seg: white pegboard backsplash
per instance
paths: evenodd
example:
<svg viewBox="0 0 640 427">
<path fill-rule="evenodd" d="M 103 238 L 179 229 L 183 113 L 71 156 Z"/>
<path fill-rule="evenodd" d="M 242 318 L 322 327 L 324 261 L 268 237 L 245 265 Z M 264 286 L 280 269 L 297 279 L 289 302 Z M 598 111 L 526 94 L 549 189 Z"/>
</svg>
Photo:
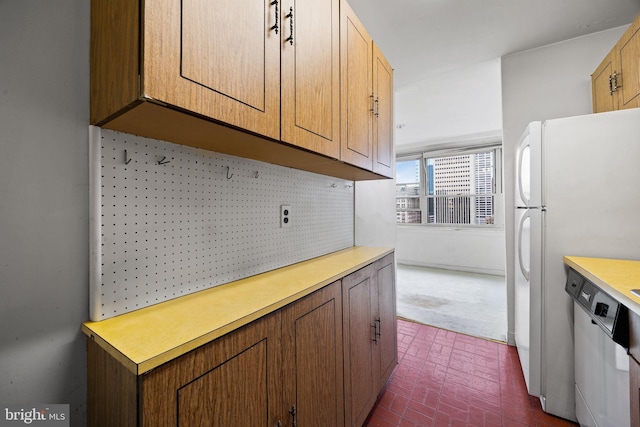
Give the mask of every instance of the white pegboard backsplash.
<svg viewBox="0 0 640 427">
<path fill-rule="evenodd" d="M 354 209 L 353 182 L 283 167 L 102 129 L 91 126 L 91 237 L 91 320 L 100 320 L 184 295 L 302 261 L 352 246 L 354 237 L 353 213 Z M 291 205 L 290 227 L 280 228 L 280 205 Z"/>
</svg>

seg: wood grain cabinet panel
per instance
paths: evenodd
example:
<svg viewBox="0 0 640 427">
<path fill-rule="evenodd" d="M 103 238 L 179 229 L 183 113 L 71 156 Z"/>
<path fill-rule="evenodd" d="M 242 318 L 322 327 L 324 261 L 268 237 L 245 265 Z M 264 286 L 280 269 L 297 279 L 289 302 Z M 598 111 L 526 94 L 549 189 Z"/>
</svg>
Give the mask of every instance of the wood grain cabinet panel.
<svg viewBox="0 0 640 427">
<path fill-rule="evenodd" d="M 339 41 L 340 37 L 339 14 L 339 0 L 323 0 L 303 1 L 283 0 L 282 5 L 281 89 L 282 93 L 282 141 L 337 159 L 340 155 L 340 73 Z"/>
<path fill-rule="evenodd" d="M 91 97 L 91 123 L 108 126 L 113 118 L 127 114 L 143 102 L 149 101 L 177 110 L 184 111 L 272 138 L 279 138 L 280 98 L 279 36 L 269 27 L 269 21 L 275 14 L 269 2 L 250 0 L 216 0 L 215 6 L 205 0 L 153 0 L 140 3 L 129 0 L 92 0 Z M 111 124 L 115 127 L 125 126 L 129 122 L 122 119 Z"/>
<path fill-rule="evenodd" d="M 345 367 L 344 365 L 346 421 L 346 426 L 361 426 L 375 403 L 376 395 L 377 374 L 374 369 L 375 365 L 374 357 L 375 323 L 375 308 L 376 296 L 374 292 L 374 280 L 375 270 L 374 266 L 370 265 L 348 276 L 343 279 L 344 333 L 344 347 Z"/>
<path fill-rule="evenodd" d="M 248 425 L 265 427 L 276 425 L 280 414 L 279 390 L 280 386 L 279 321 L 278 315 L 269 315 L 145 374 L 141 378 L 141 394 L 140 398 L 142 426 L 155 427 L 161 426 Z"/>
<path fill-rule="evenodd" d="M 617 96 L 613 91 L 613 80 L 614 56 L 615 52 L 611 51 L 594 72 L 592 75 L 592 90 L 593 112 L 602 112 L 617 110 Z"/>
<path fill-rule="evenodd" d="M 378 327 L 378 337 L 377 354 L 379 354 L 378 373 L 378 380 L 377 389 L 380 390 L 385 386 L 397 364 L 397 336 L 396 313 L 395 270 L 394 255 L 388 255 L 383 258 L 375 262 L 375 285 L 377 293 Z"/>
<path fill-rule="evenodd" d="M 367 43 L 367 60 L 362 64 L 367 74 L 365 96 L 358 96 L 357 119 L 348 119 L 352 133 L 345 152 L 342 148 L 340 12 L 341 0 L 146 0 L 92 0 L 91 51 L 91 105 L 90 123 L 105 128 L 352 180 L 378 179 L 390 176 L 384 172 L 374 174 L 371 114 L 368 105 L 372 63 L 371 41 Z M 385 165 L 392 145 L 379 151 Z M 383 114 L 390 114 L 390 105 L 384 103 Z M 367 122 L 367 129 L 361 129 L 361 122 Z M 386 137 L 380 140 L 392 144 L 392 140 Z"/>
<path fill-rule="evenodd" d="M 342 127 L 341 160 L 375 172 L 383 176 L 392 177 L 394 157 L 393 152 L 393 70 L 346 1 L 341 0 L 341 74 L 342 112 L 341 121 Z"/>
<path fill-rule="evenodd" d="M 283 381 L 286 386 L 284 394 L 285 410 L 290 414 L 295 406 L 296 425 L 309 427 L 344 426 L 344 413 L 342 355 L 342 319 L 341 282 L 338 281 L 282 309 L 282 347 L 284 352 Z"/>
<path fill-rule="evenodd" d="M 618 105 L 620 109 L 633 108 L 640 107 L 640 15 L 635 20 L 623 35 L 615 47 L 618 67 L 619 71 L 618 84 Z"/>
<path fill-rule="evenodd" d="M 640 107 L 640 14 L 624 33 L 620 39 L 599 65 L 592 75 L 592 88 L 593 112 L 597 113 L 621 109 Z"/>
<path fill-rule="evenodd" d="M 373 172 L 389 177 L 393 177 L 395 160 L 394 151 L 393 98 L 393 70 L 377 45 L 373 43 L 373 93 L 376 94 L 375 105 L 375 110 L 373 122 Z"/>
<path fill-rule="evenodd" d="M 629 310 L 629 347 L 628 351 L 629 355 L 630 399 L 630 414 L 631 426 L 640 426 L 640 316 Z"/>
<path fill-rule="evenodd" d="M 397 341 L 394 256 L 390 254 L 370 265 L 343 278 L 344 342 L 345 426 L 360 426 L 364 423 L 380 392 L 383 389 L 397 364 Z"/>
</svg>

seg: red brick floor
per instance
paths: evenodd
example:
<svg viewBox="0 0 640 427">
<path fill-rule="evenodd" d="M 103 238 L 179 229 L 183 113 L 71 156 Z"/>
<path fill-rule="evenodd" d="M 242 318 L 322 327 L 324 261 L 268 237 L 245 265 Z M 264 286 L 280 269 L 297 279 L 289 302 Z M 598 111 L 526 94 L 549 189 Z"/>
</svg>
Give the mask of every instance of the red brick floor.
<svg viewBox="0 0 640 427">
<path fill-rule="evenodd" d="M 528 397 L 516 349 L 505 344 L 495 342 L 398 319 L 398 365 L 385 391 L 377 403 L 365 425 L 369 427 L 418 427 L 463 426 L 467 427 L 522 426 L 561 426 L 566 427 L 578 425 L 542 412 L 538 398 Z"/>
</svg>

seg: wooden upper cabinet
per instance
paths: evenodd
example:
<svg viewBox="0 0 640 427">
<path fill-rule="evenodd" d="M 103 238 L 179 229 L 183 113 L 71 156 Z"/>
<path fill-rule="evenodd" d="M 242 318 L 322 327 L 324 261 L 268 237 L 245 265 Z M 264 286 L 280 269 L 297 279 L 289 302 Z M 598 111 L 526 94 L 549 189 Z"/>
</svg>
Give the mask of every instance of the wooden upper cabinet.
<svg viewBox="0 0 640 427">
<path fill-rule="evenodd" d="M 92 0 L 92 14 L 92 124 L 100 124 L 108 120 L 111 114 L 117 114 L 143 101 L 150 101 L 195 114 L 272 138 L 279 138 L 280 99 L 279 86 L 279 36 L 271 27 L 275 17 L 275 7 L 265 0 L 217 0 L 214 7 L 206 0 L 150 0 L 141 3 L 144 10 L 137 10 L 138 2 L 127 0 Z M 104 43 L 114 44 L 113 51 L 120 51 L 120 45 L 126 45 L 127 51 L 115 52 L 109 59 L 98 45 Z M 114 73 L 109 62 L 122 62 L 127 65 L 122 87 L 120 83 L 123 73 Z M 100 106 L 115 96 L 119 103 L 102 112 Z M 122 26 L 130 31 L 120 38 L 113 36 Z M 140 28 L 138 15 L 142 17 L 141 26 L 141 38 L 135 37 Z M 118 94 L 126 89 L 126 96 Z M 129 12 L 123 15 L 121 8 Z"/>
<path fill-rule="evenodd" d="M 334 158 L 340 158 L 340 58 L 339 0 L 283 0 L 281 4 L 281 80 L 282 102 L 282 141 Z"/>
<path fill-rule="evenodd" d="M 374 42 L 373 47 L 373 90 L 376 95 L 375 104 L 375 110 L 373 122 L 373 172 L 389 177 L 393 177 L 393 168 L 395 161 L 394 151 L 393 126 L 393 70 L 380 50 Z"/>
<path fill-rule="evenodd" d="M 638 16 L 594 72 L 592 76 L 593 113 L 622 109 L 640 107 L 640 16 Z"/>
<path fill-rule="evenodd" d="M 386 177 L 392 177 L 394 160 L 393 147 L 393 70 L 348 4 L 343 0 L 341 4 L 341 60 L 342 114 L 341 119 L 342 127 L 341 160 L 375 172 Z"/>
<path fill-rule="evenodd" d="M 279 37 L 269 26 L 270 19 L 275 20 L 275 12 L 269 2 L 262 0 L 216 0 L 215 8 L 208 0 L 155 0 L 144 2 L 144 37 L 141 95 L 179 108 L 269 137 L 279 138 Z"/>
<path fill-rule="evenodd" d="M 382 169 L 374 173 L 374 158 L 386 166 L 389 149 L 374 153 L 372 114 L 372 43 L 362 25 L 341 37 L 341 7 L 347 7 L 345 0 L 91 0 L 91 101 L 90 124 L 114 130 L 351 180 L 379 179 L 389 175 Z M 349 80 L 341 86 L 341 39 L 349 44 L 349 63 L 342 71 Z M 390 104 L 382 103 L 380 111 L 390 111 Z M 341 106 L 341 95 L 348 100 Z M 357 40 L 359 31 L 365 40 Z"/>
<path fill-rule="evenodd" d="M 596 113 L 617 110 L 617 96 L 614 96 L 613 87 L 612 88 L 613 80 L 614 57 L 615 51 L 612 50 L 597 68 L 592 75 L 592 90 L 593 112 Z"/>
<path fill-rule="evenodd" d="M 638 16 L 621 38 L 615 47 L 616 55 L 618 59 L 619 75 L 617 79 L 618 93 L 618 105 L 620 109 L 640 107 L 640 16 Z"/>
<path fill-rule="evenodd" d="M 373 92 L 372 63 L 372 40 L 368 33 L 346 1 L 341 0 L 341 57 L 342 77 L 341 81 L 342 91 L 342 133 L 341 160 L 371 170 L 373 166 L 372 131 L 372 121 L 375 96 Z"/>
</svg>

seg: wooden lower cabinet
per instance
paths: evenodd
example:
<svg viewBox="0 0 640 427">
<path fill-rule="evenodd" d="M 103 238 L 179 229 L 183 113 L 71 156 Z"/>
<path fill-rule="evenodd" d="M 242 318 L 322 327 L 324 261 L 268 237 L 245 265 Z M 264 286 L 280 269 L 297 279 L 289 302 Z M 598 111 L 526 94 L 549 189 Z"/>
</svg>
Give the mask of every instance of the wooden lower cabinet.
<svg viewBox="0 0 640 427">
<path fill-rule="evenodd" d="M 630 364 L 629 368 L 630 382 L 630 426 L 640 426 L 640 364 L 632 357 L 629 358 Z"/>
<path fill-rule="evenodd" d="M 376 271 L 375 282 L 378 299 L 377 303 L 378 315 L 378 332 L 377 353 L 379 358 L 376 364 L 378 368 L 378 392 L 385 386 L 397 364 L 397 337 L 395 275 L 395 265 L 393 253 L 383 258 L 375 262 L 374 266 Z"/>
<path fill-rule="evenodd" d="M 640 343 L 640 317 L 631 310 L 629 312 L 629 350 L 628 348 L 629 358 L 630 396 L 630 416 L 631 426 L 640 426 Z"/>
<path fill-rule="evenodd" d="M 140 375 L 134 374 L 93 340 L 88 340 L 88 425 L 116 427 L 211 426 L 292 427 L 361 426 L 397 363 L 395 308 L 395 272 L 393 258 L 391 254 L 276 311 Z"/>
<path fill-rule="evenodd" d="M 278 399 L 280 355 L 278 349 L 278 315 L 270 315 L 193 351 L 142 376 L 140 402 L 143 427 L 168 426 L 229 426 L 233 425 L 274 426 L 280 413 Z"/>
<path fill-rule="evenodd" d="M 290 416 L 282 422 L 283 426 L 317 427 L 334 426 L 339 427 L 344 425 L 344 409 L 343 386 L 341 282 L 338 281 L 282 309 L 282 345 L 284 357 L 283 369 L 284 399 L 285 410 Z"/>
<path fill-rule="evenodd" d="M 361 426 L 365 421 L 377 398 L 390 376 L 397 363 L 397 340 L 395 308 L 395 271 L 393 254 L 388 256 L 343 278 L 344 341 L 345 399 L 346 412 L 345 417 L 347 426 Z"/>
<path fill-rule="evenodd" d="M 169 362 L 138 377 L 116 361 L 94 342 L 90 340 L 88 346 L 88 425 L 93 426 L 125 427 L 130 426 L 158 427 L 163 426 L 275 426 L 281 413 L 281 379 L 278 373 L 281 363 L 281 355 L 279 349 L 279 314 L 267 316 Z"/>
</svg>

